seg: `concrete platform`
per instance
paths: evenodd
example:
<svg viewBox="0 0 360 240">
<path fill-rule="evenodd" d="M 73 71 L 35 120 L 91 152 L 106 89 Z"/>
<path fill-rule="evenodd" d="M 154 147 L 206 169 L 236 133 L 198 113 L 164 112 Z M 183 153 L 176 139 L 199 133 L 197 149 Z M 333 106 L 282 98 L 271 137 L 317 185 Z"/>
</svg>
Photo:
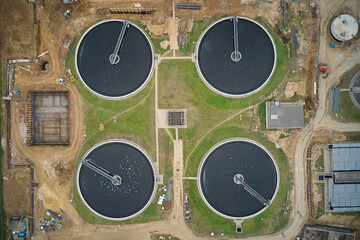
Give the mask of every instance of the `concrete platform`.
<svg viewBox="0 0 360 240">
<path fill-rule="evenodd" d="M 287 102 L 283 103 L 277 102 L 266 102 L 266 129 L 276 129 L 299 128 L 304 128 L 304 112 L 303 108 L 304 104 L 303 102 Z"/>
<path fill-rule="evenodd" d="M 187 128 L 187 110 L 185 109 L 158 109 L 157 113 L 158 115 L 157 122 L 158 120 L 158 128 Z M 169 112 L 184 112 L 184 118 L 183 125 L 169 125 L 168 116 Z"/>
<path fill-rule="evenodd" d="M 56 92 L 52 93 L 32 93 L 32 144 L 69 144 L 70 140 L 69 123 L 69 97 L 67 92 Z"/>
</svg>

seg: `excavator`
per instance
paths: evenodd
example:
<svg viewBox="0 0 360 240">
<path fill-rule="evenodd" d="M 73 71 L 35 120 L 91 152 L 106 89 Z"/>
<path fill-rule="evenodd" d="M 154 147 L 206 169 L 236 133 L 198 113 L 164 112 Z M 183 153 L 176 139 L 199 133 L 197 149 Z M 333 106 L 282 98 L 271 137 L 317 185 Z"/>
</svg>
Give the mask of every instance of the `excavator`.
<svg viewBox="0 0 360 240">
<path fill-rule="evenodd" d="M 320 71 L 323 75 L 322 76 L 324 79 L 328 77 L 329 75 L 328 68 L 328 64 L 325 62 L 321 62 L 319 65 L 319 73 Z"/>
</svg>

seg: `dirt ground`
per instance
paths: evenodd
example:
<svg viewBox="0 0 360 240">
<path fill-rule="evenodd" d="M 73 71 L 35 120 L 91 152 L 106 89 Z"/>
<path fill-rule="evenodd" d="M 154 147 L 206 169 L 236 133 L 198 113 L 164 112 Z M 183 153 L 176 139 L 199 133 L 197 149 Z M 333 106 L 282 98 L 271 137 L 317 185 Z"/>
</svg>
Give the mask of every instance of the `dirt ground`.
<svg viewBox="0 0 360 240">
<path fill-rule="evenodd" d="M 4 209 L 5 213 L 10 216 L 17 216 L 22 214 L 31 215 L 31 201 L 30 193 L 31 189 L 30 178 L 30 169 L 25 167 L 13 169 L 13 168 L 8 171 L 6 175 L 3 176 L 3 192 L 9 194 L 4 194 L 3 197 L 4 203 L 13 203 L 11 204 L 5 204 Z"/>
<path fill-rule="evenodd" d="M 2 17 L 0 24 L 0 51 L 3 65 L 7 59 L 31 58 L 35 59 L 40 53 L 49 52 L 40 58 L 41 62 L 49 61 L 50 65 L 50 70 L 42 70 L 40 65 L 34 63 L 16 64 L 16 80 L 13 88 L 21 91 L 19 98 L 26 98 L 28 91 L 68 91 L 71 104 L 70 113 L 70 146 L 26 146 L 24 140 L 24 124 L 28 124 L 27 119 L 27 103 L 23 100 L 11 101 L 12 164 L 24 164 L 26 158 L 35 165 L 35 182 L 39 184 L 35 189 L 35 219 L 43 216 L 47 208 L 60 212 L 64 215 L 64 237 L 60 235 L 55 239 L 70 239 L 75 237 L 71 234 L 77 233 L 78 239 L 87 239 L 77 229 L 83 232 L 100 234 L 102 230 L 113 230 L 114 227 L 101 227 L 85 224 L 70 202 L 70 196 L 72 181 L 73 163 L 86 133 L 86 127 L 83 122 L 84 104 L 81 96 L 75 86 L 65 87 L 56 84 L 55 80 L 59 77 L 65 77 L 64 59 L 68 50 L 68 43 L 85 27 L 99 19 L 113 18 L 141 20 L 155 34 L 169 33 L 170 41 L 162 43 L 165 48 L 169 44 L 172 49 L 176 49 L 177 32 L 179 19 L 195 19 L 205 17 L 229 15 L 236 15 L 251 18 L 262 15 L 273 27 L 281 18 L 278 8 L 280 4 L 273 1 L 263 1 L 256 7 L 256 0 L 190 1 L 194 3 L 201 3 L 201 11 L 177 10 L 174 16 L 171 0 L 143 0 L 140 5 L 144 8 L 153 8 L 157 10 L 151 15 L 138 15 L 110 14 L 109 8 L 133 8 L 135 1 L 95 0 L 84 0 L 77 4 L 71 5 L 64 5 L 59 1 L 39 0 L 36 5 L 23 0 L 1 1 L 0 13 Z M 307 99 L 307 105 L 313 106 L 318 96 L 314 93 L 314 84 L 317 80 L 317 55 L 319 40 L 318 25 L 320 16 L 317 8 L 310 7 L 307 1 L 298 1 L 290 6 L 296 11 L 304 11 L 305 17 L 301 23 L 302 27 L 297 34 L 300 45 L 293 83 L 286 87 L 288 93 L 283 93 L 290 98 L 295 92 L 302 98 Z M 28 168 L 6 168 L 2 176 L 5 176 L 3 188 L 4 196 L 4 207 L 7 214 L 11 216 L 30 212 L 31 201 L 30 196 L 30 174 Z M 269 139 L 276 142 L 292 160 L 295 153 L 300 130 L 294 130 L 290 133 L 279 131 L 268 134 Z M 335 138 L 333 133 L 323 133 L 326 135 L 319 135 L 312 141 L 325 142 Z M 333 59 L 340 53 L 328 48 L 327 57 Z M 356 43 L 340 46 L 346 49 L 346 53 L 354 50 Z M 67 9 L 72 9 L 72 16 L 66 20 L 63 16 L 63 12 Z M 358 224 L 358 220 L 348 220 L 352 217 L 343 217 L 343 223 Z M 39 233 L 37 239 L 46 239 L 46 234 Z M 340 132 L 335 139 L 344 140 Z M 328 218 L 324 222 L 331 222 L 336 217 Z M 281 133 L 289 136 L 285 138 L 280 138 Z M 33 73 L 23 70 L 19 66 L 26 68 Z M 148 228 L 155 228 L 150 223 Z M 3 80 L 7 78 L 4 72 Z"/>
</svg>

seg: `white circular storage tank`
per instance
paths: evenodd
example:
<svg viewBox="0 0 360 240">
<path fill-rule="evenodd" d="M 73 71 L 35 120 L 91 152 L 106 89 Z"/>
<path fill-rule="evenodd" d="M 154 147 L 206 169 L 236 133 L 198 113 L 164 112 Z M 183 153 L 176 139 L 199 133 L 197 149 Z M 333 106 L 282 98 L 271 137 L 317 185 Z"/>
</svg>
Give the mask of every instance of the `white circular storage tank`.
<svg viewBox="0 0 360 240">
<path fill-rule="evenodd" d="M 331 31 L 332 36 L 337 40 L 342 42 L 350 40 L 355 37 L 358 31 L 358 24 L 355 18 L 350 15 L 346 14 L 342 14 L 337 17 L 332 21 L 330 29 Z"/>
</svg>

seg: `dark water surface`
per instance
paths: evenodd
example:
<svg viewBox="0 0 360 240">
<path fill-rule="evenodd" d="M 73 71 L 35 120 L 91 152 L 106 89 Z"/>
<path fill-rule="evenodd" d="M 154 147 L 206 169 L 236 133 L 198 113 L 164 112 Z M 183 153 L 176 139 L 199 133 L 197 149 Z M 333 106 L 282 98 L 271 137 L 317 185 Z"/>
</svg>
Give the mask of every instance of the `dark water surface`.
<svg viewBox="0 0 360 240">
<path fill-rule="evenodd" d="M 243 185 L 239 185 L 234 182 L 233 178 L 235 174 L 242 174 L 244 177 L 244 181 L 265 199 L 270 201 L 275 193 L 278 179 L 277 178 L 276 168 L 270 156 L 261 148 L 252 143 L 241 141 L 227 142 L 215 149 L 208 157 L 205 161 L 200 174 L 200 184 L 204 195 L 210 205 L 219 212 L 231 217 L 245 217 L 256 213 L 265 207 L 262 203 L 244 189 Z"/>
<path fill-rule="evenodd" d="M 152 69 L 153 54 L 149 43 L 146 37 L 141 31 L 131 24 L 130 25 L 125 35 L 122 47 L 119 52 L 120 62 L 112 66 L 108 58 L 113 52 L 121 30 L 123 22 L 119 21 L 112 21 L 110 22 L 105 22 L 95 27 L 87 33 L 80 44 L 77 56 L 77 60 L 79 72 L 83 80 L 89 88 L 99 94 L 111 97 L 119 97 L 130 94 L 142 86 L 147 79 Z"/>
<path fill-rule="evenodd" d="M 239 18 L 238 24 L 239 44 L 239 51 L 242 56 L 241 60 L 237 63 L 232 61 L 230 55 L 234 51 L 233 42 L 233 21 L 226 19 L 216 24 L 206 32 L 199 45 L 198 59 L 200 70 L 208 83 L 217 90 L 227 94 L 238 95 L 246 94 L 255 90 L 265 83 L 271 73 L 275 63 L 274 60 L 275 52 L 270 38 L 264 30 L 256 24 L 248 20 Z"/>
<path fill-rule="evenodd" d="M 104 216 L 114 218 L 122 218 L 130 216 L 141 210 L 147 203 L 150 199 L 153 192 L 155 177 L 149 161 L 143 153 L 136 148 L 125 143 L 115 142 L 107 143 L 95 149 L 85 157 L 92 162 L 114 174 L 119 175 L 122 179 L 122 184 L 117 186 L 114 185 L 107 179 L 85 166 L 81 166 L 79 174 L 79 185 L 81 193 L 89 206 L 94 210 Z"/>
</svg>

